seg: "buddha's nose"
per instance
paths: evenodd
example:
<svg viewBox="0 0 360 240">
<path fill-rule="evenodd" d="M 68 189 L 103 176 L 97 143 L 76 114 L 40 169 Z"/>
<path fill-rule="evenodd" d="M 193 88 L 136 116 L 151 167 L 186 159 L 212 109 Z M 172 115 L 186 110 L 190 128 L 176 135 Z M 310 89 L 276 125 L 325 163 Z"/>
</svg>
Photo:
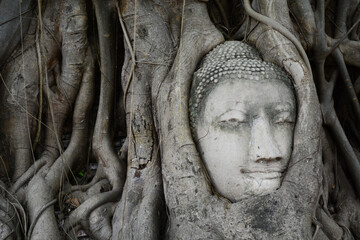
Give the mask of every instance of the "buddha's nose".
<svg viewBox="0 0 360 240">
<path fill-rule="evenodd" d="M 273 136 L 270 125 L 269 121 L 261 117 L 259 117 L 253 121 L 253 124 L 251 132 L 250 149 L 249 153 L 250 155 L 250 160 L 255 162 L 270 161 L 277 161 L 282 159 L 281 153 Z"/>
</svg>

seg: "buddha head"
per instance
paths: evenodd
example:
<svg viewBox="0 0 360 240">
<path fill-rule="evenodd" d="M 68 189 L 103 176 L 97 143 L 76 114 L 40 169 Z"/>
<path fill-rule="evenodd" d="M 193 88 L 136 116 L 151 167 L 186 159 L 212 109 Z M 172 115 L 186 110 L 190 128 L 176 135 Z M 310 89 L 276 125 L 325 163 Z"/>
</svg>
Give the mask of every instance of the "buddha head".
<svg viewBox="0 0 360 240">
<path fill-rule="evenodd" d="M 257 51 L 247 44 L 236 41 L 228 41 L 218 46 L 204 57 L 198 69 L 194 74 L 190 95 L 189 107 L 190 113 L 190 124 L 194 139 L 215 191 L 233 202 L 252 196 L 264 195 L 272 192 L 280 187 L 281 181 L 291 156 L 293 140 L 293 134 L 296 117 L 296 103 L 293 86 L 290 78 L 281 68 L 271 63 L 264 62 Z"/>
</svg>

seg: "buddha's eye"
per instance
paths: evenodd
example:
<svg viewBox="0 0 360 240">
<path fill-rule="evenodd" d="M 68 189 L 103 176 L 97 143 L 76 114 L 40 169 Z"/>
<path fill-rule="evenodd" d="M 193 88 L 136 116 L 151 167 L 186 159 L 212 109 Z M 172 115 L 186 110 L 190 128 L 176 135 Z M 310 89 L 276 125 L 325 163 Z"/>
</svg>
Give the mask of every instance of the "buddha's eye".
<svg viewBox="0 0 360 240">
<path fill-rule="evenodd" d="M 246 123 L 246 121 L 244 120 L 239 119 L 235 118 L 229 118 L 231 119 L 221 120 L 219 123 L 219 124 L 221 127 L 234 128 L 240 127 L 241 125 Z"/>
<path fill-rule="evenodd" d="M 217 119 L 218 124 L 220 127 L 231 128 L 235 128 L 239 127 L 244 124 L 247 123 L 247 119 L 246 114 L 243 113 L 243 112 L 236 110 L 231 110 L 219 116 L 218 121 Z"/>
<path fill-rule="evenodd" d="M 223 120 L 220 122 L 223 123 L 234 125 L 238 125 L 242 123 L 246 123 L 246 122 L 243 118 L 243 120 L 235 118 L 229 118 L 231 119 Z"/>
<path fill-rule="evenodd" d="M 273 118 L 273 123 L 276 124 L 293 124 L 295 121 L 291 113 L 289 112 L 282 112 L 278 114 Z"/>
</svg>

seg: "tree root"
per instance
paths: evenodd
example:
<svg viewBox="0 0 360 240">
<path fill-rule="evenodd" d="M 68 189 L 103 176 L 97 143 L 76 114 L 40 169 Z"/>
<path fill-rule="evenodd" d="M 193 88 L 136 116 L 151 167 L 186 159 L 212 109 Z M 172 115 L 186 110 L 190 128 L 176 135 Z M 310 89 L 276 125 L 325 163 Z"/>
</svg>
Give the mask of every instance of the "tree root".
<svg viewBox="0 0 360 240">
<path fill-rule="evenodd" d="M 73 211 L 72 211 L 70 215 L 67 219 L 64 225 L 64 230 L 68 232 L 72 227 L 78 225 L 80 222 L 84 229 L 89 229 L 89 217 L 92 212 L 97 208 L 107 203 L 117 201 L 122 192 L 122 189 L 114 189 L 110 191 L 98 194 L 94 196 L 87 200 L 83 203 L 77 208 Z"/>
<path fill-rule="evenodd" d="M 310 63 L 306 53 L 303 47 L 297 38 L 286 28 L 274 20 L 270 18 L 258 13 L 253 10 L 250 4 L 250 0 L 245 0 L 244 2 L 244 6 L 247 13 L 256 20 L 264 24 L 269 26 L 282 34 L 292 42 L 295 46 L 306 64 L 308 70 L 310 74 L 312 76 L 312 72 Z"/>
<path fill-rule="evenodd" d="M 344 155 L 345 162 L 349 169 L 350 175 L 355 184 L 356 191 L 360 194 L 360 164 L 348 139 L 341 125 L 334 108 L 332 95 L 336 80 L 337 72 L 330 82 L 326 81 L 324 68 L 325 60 L 330 53 L 330 49 L 327 45 L 325 30 L 324 11 L 323 1 L 319 1 L 316 14 L 317 15 L 316 22 L 318 31 L 316 37 L 316 44 L 315 48 L 317 57 L 315 66 L 316 70 L 316 77 L 318 84 L 319 94 L 322 114 L 324 119 L 324 124 L 329 127 L 334 137 L 336 144 Z M 354 109 L 358 120 L 360 116 L 360 106 L 345 64 L 343 57 L 338 49 L 336 49 L 333 55 L 338 63 L 341 73 L 347 85 L 348 94 L 351 96 Z"/>
<path fill-rule="evenodd" d="M 360 238 L 360 206 L 353 189 L 360 195 L 360 165 L 356 145 L 360 140 L 357 131 L 360 114 L 360 106 L 350 78 L 358 77 L 357 69 L 348 66 L 359 67 L 360 54 L 354 54 L 360 47 L 358 32 L 359 0 L 340 1 L 328 0 L 258 0 L 257 14 L 251 7 L 250 0 L 244 0 L 248 21 L 243 23 L 237 35 L 243 37 L 246 27 L 253 27 L 246 40 L 261 50 L 265 60 L 274 62 L 285 68 L 293 77 L 299 107 L 292 156 L 281 188 L 267 196 L 255 197 L 234 204 L 212 194 L 207 178 L 189 129 L 188 108 L 189 90 L 193 73 L 201 57 L 225 39 L 208 17 L 209 8 L 219 6 L 220 1 L 208 6 L 198 0 L 174 1 L 167 0 L 149 1 L 129 0 L 118 3 L 112 0 L 93 0 L 93 9 L 86 11 L 85 6 L 89 1 L 70 0 L 49 2 L 39 1 L 39 25 L 37 29 L 37 50 L 32 43 L 35 34 L 24 41 L 25 48 L 31 50 L 18 52 L 14 57 L 22 56 L 30 64 L 22 66 L 19 60 L 8 62 L 5 69 L 11 72 L 0 97 L 6 109 L 0 117 L 6 122 L 2 139 L 10 139 L 10 150 L 15 152 L 11 157 L 5 156 L 5 170 L 13 168 L 11 158 L 16 160 L 10 193 L 0 191 L 0 219 L 6 228 L 6 238 L 15 240 L 19 224 L 23 223 L 23 234 L 30 239 L 60 239 L 65 234 L 75 239 L 83 230 L 93 239 L 160 239 L 166 231 L 168 238 L 183 236 L 190 239 L 195 231 L 198 238 L 262 238 L 321 239 Z M 127 139 L 119 154 L 114 146 L 114 111 L 120 111 L 114 106 L 116 95 L 116 50 L 115 39 L 123 36 L 125 53 L 121 82 L 124 93 L 124 103 L 126 111 Z M 343 78 L 356 120 L 343 128 L 334 106 L 334 88 L 339 75 Z M 99 98 L 94 96 L 93 61 L 88 45 L 87 14 L 95 9 L 94 24 L 97 30 L 100 70 Z M 89 150 L 89 137 L 94 123 L 91 152 L 99 164 L 95 175 L 89 184 L 80 185 L 72 172 L 76 163 L 80 168 Z M 317 95 L 320 100 L 323 119 L 331 135 L 326 143 L 320 141 L 321 118 Z M 334 12 L 337 29 L 326 20 L 325 12 L 335 5 L 339 6 Z M 62 233 L 58 227 L 57 210 L 53 205 L 57 201 L 64 218 Z M 48 101 L 38 104 L 38 78 Z M 311 66 L 301 43 L 313 54 L 312 60 L 315 76 L 312 80 Z M 231 27 L 233 19 L 220 9 L 225 26 Z M 8 86 L 14 79 L 26 89 L 25 102 L 18 86 Z M 30 222 L 29 232 L 25 212 L 16 200 L 27 204 Z M 113 30 L 116 12 L 120 21 L 122 34 Z M 280 4 L 288 5 L 298 25 L 291 19 L 288 9 L 274 10 Z M 26 69 L 34 62 L 35 69 L 15 77 L 19 69 Z M 71 131 L 70 144 L 62 150 L 61 134 L 67 140 Z M 328 81 L 327 67 L 334 63 L 338 64 Z M 169 230 L 162 227 L 166 209 L 168 213 Z M 97 112 L 90 115 L 94 99 L 99 100 Z M 39 142 L 36 151 L 31 148 L 31 141 L 25 142 L 34 139 Z M 227 1 L 226 5 L 243 4 L 239 1 Z M 32 153 L 40 158 L 31 165 Z M 349 128 L 357 133 L 346 137 Z M 342 153 L 337 164 L 337 148 Z M 272 227 L 278 232 L 271 234 L 267 231 Z M 301 28 L 304 40 L 297 34 Z M 63 213 L 64 209 L 71 211 L 69 215 Z M 73 120 L 66 120 L 71 112 Z M 357 9 L 352 9 L 352 3 L 356 3 Z M 20 134 L 11 131 L 17 127 Z M 353 112 L 349 110 L 349 116 L 353 119 Z M 316 225 L 315 234 L 310 227 Z M 41 115 L 45 116 L 44 124 L 41 120 Z M 347 30 L 349 22 L 354 25 Z M 26 121 L 25 116 L 35 121 Z M 164 206 L 164 192 L 167 206 Z M 344 164 L 345 174 L 340 163 Z"/>
<path fill-rule="evenodd" d="M 112 32 L 111 23 L 114 18 L 115 8 L 110 1 L 101 1 L 98 0 L 94 1 L 95 11 L 97 17 L 99 33 L 100 56 L 101 68 L 101 80 L 99 106 L 95 126 L 93 138 L 93 148 L 94 154 L 98 161 L 98 163 L 102 165 L 107 177 L 115 190 L 122 189 L 125 178 L 125 163 L 119 161 L 111 140 L 111 132 L 110 128 L 111 124 L 113 106 L 115 78 L 114 77 L 114 52 L 112 51 L 113 47 L 115 34 Z"/>
<path fill-rule="evenodd" d="M 17 216 L 16 210 L 12 204 L 6 196 L 8 194 L 4 184 L 0 181 L 0 226 L 2 230 L 0 233 L 0 238 L 3 239 L 17 239 L 17 235 L 19 231 L 19 224 L 20 220 L 18 214 Z M 5 236 L 2 234 L 6 234 Z"/>
<path fill-rule="evenodd" d="M 11 186 L 10 191 L 11 193 L 15 193 L 33 177 L 47 162 L 46 158 L 42 158 L 38 160 L 23 174 L 22 174 L 20 178 L 18 178 L 16 182 Z"/>
<path fill-rule="evenodd" d="M 57 199 L 55 199 L 51 201 L 43 206 L 39 211 L 35 217 L 29 228 L 29 230 L 27 238 L 30 240 L 31 238 L 32 233 L 37 222 L 43 212 L 49 207 L 53 205 L 57 202 Z"/>
<path fill-rule="evenodd" d="M 105 179 L 106 177 L 106 176 L 103 169 L 102 165 L 98 165 L 98 167 L 96 171 L 95 175 L 90 182 L 90 183 L 83 185 L 79 185 L 71 186 L 70 192 L 81 191 L 86 191 L 94 185 L 101 180 Z"/>
<path fill-rule="evenodd" d="M 84 69 L 83 78 L 79 93 L 76 100 L 73 118 L 73 130 L 69 146 L 65 151 L 52 165 L 48 165 L 40 170 L 31 181 L 27 190 L 28 195 L 27 196 L 30 214 L 32 224 L 38 215 L 35 211 L 50 201 L 56 196 L 57 192 L 60 188 L 65 176 L 71 172 L 71 168 L 73 165 L 79 158 L 84 157 L 83 152 L 86 152 L 88 147 L 88 140 L 87 142 L 89 123 L 88 119 L 92 105 L 94 89 L 93 72 L 93 61 L 90 49 L 88 49 L 86 61 L 84 65 Z M 44 228 L 52 229 L 50 232 L 36 232 L 35 240 L 37 238 L 60 237 L 56 232 L 57 228 L 53 229 L 56 224 L 56 221 L 54 217 L 53 209 L 46 208 L 41 216 L 39 216 L 38 224 L 33 224 L 35 233 L 35 229 Z"/>
</svg>

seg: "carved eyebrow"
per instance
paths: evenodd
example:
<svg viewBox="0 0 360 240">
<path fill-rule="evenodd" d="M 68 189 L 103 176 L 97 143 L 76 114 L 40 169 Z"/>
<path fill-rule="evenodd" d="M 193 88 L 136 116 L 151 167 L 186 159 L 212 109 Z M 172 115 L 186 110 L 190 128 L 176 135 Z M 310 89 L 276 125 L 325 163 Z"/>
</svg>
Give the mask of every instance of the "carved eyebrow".
<svg viewBox="0 0 360 240">
<path fill-rule="evenodd" d="M 228 117 L 225 115 L 231 114 L 229 113 L 234 113 L 238 115 L 235 115 L 235 117 L 239 117 L 244 118 L 242 117 L 246 116 L 246 113 L 240 110 L 236 109 L 230 109 L 217 116 L 218 119 L 224 117 Z"/>
<path fill-rule="evenodd" d="M 280 112 L 285 111 L 294 111 L 295 109 L 296 108 L 292 106 L 294 105 L 288 102 L 281 102 L 277 104 L 275 108 L 275 110 Z"/>
<path fill-rule="evenodd" d="M 231 99 L 226 99 L 228 100 L 223 100 L 223 102 L 225 105 L 228 104 L 237 105 L 241 104 L 245 104 L 244 101 L 242 101 Z"/>
</svg>

